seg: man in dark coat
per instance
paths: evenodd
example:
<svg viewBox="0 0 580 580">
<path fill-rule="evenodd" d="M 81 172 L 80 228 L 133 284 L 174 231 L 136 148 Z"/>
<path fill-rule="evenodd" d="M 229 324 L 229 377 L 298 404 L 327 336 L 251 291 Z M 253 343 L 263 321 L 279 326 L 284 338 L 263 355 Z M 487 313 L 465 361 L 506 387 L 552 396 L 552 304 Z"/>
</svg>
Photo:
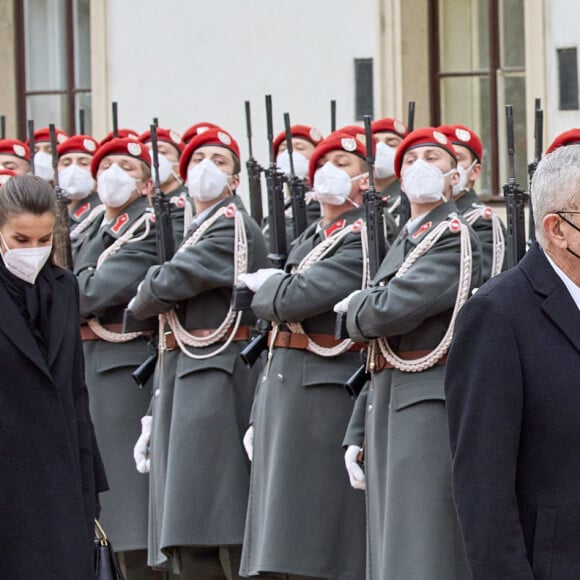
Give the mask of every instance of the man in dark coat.
<svg viewBox="0 0 580 580">
<path fill-rule="evenodd" d="M 453 461 L 454 494 L 474 580 L 570 580 L 580 578 L 580 396 L 578 391 L 580 371 L 580 155 L 579 145 L 568 145 L 542 159 L 531 182 L 537 241 L 518 265 L 485 284 L 460 312 L 448 361 L 445 383 Z"/>
</svg>

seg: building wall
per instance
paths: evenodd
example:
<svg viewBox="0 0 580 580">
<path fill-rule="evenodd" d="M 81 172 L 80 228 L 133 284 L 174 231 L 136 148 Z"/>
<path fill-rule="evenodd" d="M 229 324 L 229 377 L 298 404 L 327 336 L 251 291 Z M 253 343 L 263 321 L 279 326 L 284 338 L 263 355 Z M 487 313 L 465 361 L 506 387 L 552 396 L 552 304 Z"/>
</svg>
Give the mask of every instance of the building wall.
<svg viewBox="0 0 580 580">
<path fill-rule="evenodd" d="M 0 77 L 2 81 L 0 84 L 0 115 L 6 115 L 6 132 L 8 137 L 16 136 L 17 126 L 17 101 L 16 97 L 17 93 L 16 84 L 15 47 L 14 0 L 0 0 L 0 14 L 2 14 L 0 21 L 0 54 L 2 54 L 0 61 Z"/>
</svg>

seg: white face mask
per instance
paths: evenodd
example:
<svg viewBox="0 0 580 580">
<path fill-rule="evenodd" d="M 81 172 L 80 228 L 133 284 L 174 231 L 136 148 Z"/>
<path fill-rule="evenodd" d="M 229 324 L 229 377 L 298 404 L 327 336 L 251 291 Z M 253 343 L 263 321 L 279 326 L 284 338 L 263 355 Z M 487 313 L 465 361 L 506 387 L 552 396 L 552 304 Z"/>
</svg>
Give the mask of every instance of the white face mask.
<svg viewBox="0 0 580 580">
<path fill-rule="evenodd" d="M 213 200 L 219 197 L 228 183 L 228 175 L 219 169 L 211 160 L 206 158 L 196 165 L 188 169 L 187 178 L 187 183 L 189 195 L 195 200 L 204 202 Z"/>
<path fill-rule="evenodd" d="M 344 204 L 348 199 L 353 182 L 363 177 L 367 174 L 361 174 L 352 178 L 347 172 L 337 167 L 332 162 L 328 161 L 321 168 L 316 171 L 314 178 L 314 196 L 319 202 L 338 206 Z"/>
<path fill-rule="evenodd" d="M 173 163 L 167 159 L 164 155 L 159 153 L 158 155 L 159 173 L 159 181 L 161 185 L 165 184 L 173 172 Z M 152 173 L 152 178 L 155 183 L 155 167 L 153 162 L 151 167 Z M 149 154 L 153 155 L 152 150 Z"/>
<path fill-rule="evenodd" d="M 467 174 L 469 173 L 476 163 L 475 159 L 466 169 L 458 162 L 457 169 L 459 176 L 459 180 L 457 184 L 453 186 L 452 193 L 453 197 L 457 196 L 463 192 L 466 186 L 467 182 Z"/>
<path fill-rule="evenodd" d="M 309 161 L 301 152 L 293 151 L 292 157 L 295 175 L 302 180 L 308 175 Z M 290 156 L 288 150 L 285 150 L 277 156 L 276 163 L 278 167 L 286 176 L 290 176 Z"/>
<path fill-rule="evenodd" d="M 52 156 L 44 151 L 39 151 L 34 154 L 34 167 L 35 175 L 46 181 L 51 181 L 54 177 L 54 172 L 52 164 Z"/>
<path fill-rule="evenodd" d="M 66 193 L 71 200 L 78 200 L 86 198 L 93 190 L 94 186 L 94 181 L 90 172 L 81 168 L 76 164 L 73 163 L 59 172 L 59 185 Z"/>
<path fill-rule="evenodd" d="M 39 273 L 46 263 L 52 251 L 52 245 L 32 248 L 23 248 L 9 249 L 3 236 L 0 233 L 0 238 L 5 248 L 5 252 L 2 257 L 6 267 L 12 274 L 30 284 L 34 284 Z"/>
<path fill-rule="evenodd" d="M 411 203 L 433 203 L 441 200 L 446 201 L 444 194 L 445 182 L 445 177 L 456 172 L 456 169 L 452 169 L 448 172 L 444 174 L 436 165 L 429 163 L 421 159 L 417 159 L 405 172 L 402 176 L 404 190 Z"/>
<path fill-rule="evenodd" d="M 396 150 L 382 142 L 378 142 L 376 146 L 376 150 L 374 170 L 376 178 L 381 179 L 387 178 L 395 175 L 394 162 Z"/>
<path fill-rule="evenodd" d="M 101 173 L 97 178 L 97 188 L 99 197 L 102 203 L 107 207 L 116 208 L 123 206 L 129 199 L 132 193 L 136 190 L 137 184 L 136 179 L 131 176 L 116 163 L 113 163 L 109 168 Z"/>
</svg>

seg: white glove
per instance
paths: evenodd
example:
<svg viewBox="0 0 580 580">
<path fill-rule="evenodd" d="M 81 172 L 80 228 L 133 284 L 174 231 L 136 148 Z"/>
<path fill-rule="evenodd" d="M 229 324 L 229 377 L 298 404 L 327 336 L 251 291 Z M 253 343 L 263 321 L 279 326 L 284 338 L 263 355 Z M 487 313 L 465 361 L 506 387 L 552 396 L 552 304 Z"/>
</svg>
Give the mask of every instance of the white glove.
<svg viewBox="0 0 580 580">
<path fill-rule="evenodd" d="M 257 292 L 264 282 L 272 276 L 275 275 L 284 273 L 283 270 L 275 268 L 264 268 L 252 273 L 241 274 L 239 277 L 239 281 L 246 285 L 253 293 Z"/>
<path fill-rule="evenodd" d="M 143 474 L 149 473 L 150 469 L 149 447 L 151 438 L 152 422 L 152 416 L 143 416 L 141 420 L 142 429 L 141 434 L 134 447 L 133 455 L 137 471 Z"/>
<path fill-rule="evenodd" d="M 334 305 L 333 310 L 337 313 L 346 313 L 348 310 L 348 306 L 352 298 L 362 290 L 355 290 L 343 299 Z"/>
<path fill-rule="evenodd" d="M 364 472 L 358 463 L 357 459 L 362 451 L 362 447 L 355 445 L 348 445 L 344 458 L 351 486 L 355 489 L 362 490 L 366 490 L 365 476 Z"/>
<path fill-rule="evenodd" d="M 253 457 L 253 452 L 254 430 L 254 426 L 250 425 L 243 437 L 243 444 L 246 452 L 250 461 L 252 461 Z"/>
</svg>

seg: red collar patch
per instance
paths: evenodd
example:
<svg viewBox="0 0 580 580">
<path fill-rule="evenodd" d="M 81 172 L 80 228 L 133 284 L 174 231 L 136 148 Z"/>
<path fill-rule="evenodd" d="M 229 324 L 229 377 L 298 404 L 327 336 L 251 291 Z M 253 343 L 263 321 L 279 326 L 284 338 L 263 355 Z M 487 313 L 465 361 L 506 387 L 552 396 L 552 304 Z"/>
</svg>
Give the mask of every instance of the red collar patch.
<svg viewBox="0 0 580 580">
<path fill-rule="evenodd" d="M 79 219 L 83 217 L 83 215 L 90 211 L 90 202 L 89 204 L 88 202 L 77 208 L 73 215 L 74 215 L 75 218 Z"/>
<path fill-rule="evenodd" d="M 425 223 L 417 230 L 417 231 L 412 234 L 412 239 L 416 239 L 429 230 L 432 226 L 432 222 L 430 221 Z"/>
<path fill-rule="evenodd" d="M 185 197 L 181 196 L 175 196 L 171 198 L 170 199 L 170 203 L 173 203 L 176 207 L 177 208 L 181 209 L 185 207 L 186 203 Z"/>
<path fill-rule="evenodd" d="M 335 222 L 325 229 L 324 232 L 325 238 L 329 238 L 332 234 L 344 228 L 346 224 L 346 219 L 342 219 Z"/>
<path fill-rule="evenodd" d="M 119 216 L 118 217 L 115 222 L 111 227 L 110 230 L 116 234 L 118 234 L 123 227 L 129 222 L 129 218 L 128 213 L 124 213 Z"/>
</svg>

